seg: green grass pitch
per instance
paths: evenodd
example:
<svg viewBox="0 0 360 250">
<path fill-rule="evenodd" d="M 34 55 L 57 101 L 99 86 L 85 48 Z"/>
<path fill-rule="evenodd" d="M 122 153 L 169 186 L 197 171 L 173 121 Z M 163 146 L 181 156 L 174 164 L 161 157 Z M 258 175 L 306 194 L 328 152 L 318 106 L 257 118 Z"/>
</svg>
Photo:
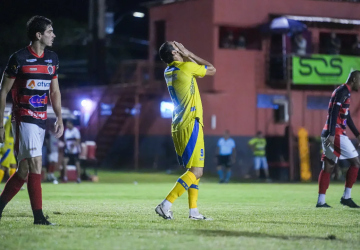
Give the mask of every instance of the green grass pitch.
<svg viewBox="0 0 360 250">
<path fill-rule="evenodd" d="M 341 207 L 339 202 L 343 189 L 343 184 L 330 184 L 326 202 L 334 207 L 330 209 L 316 209 L 317 191 L 317 184 L 264 184 L 237 183 L 224 185 L 217 184 L 213 179 L 204 179 L 200 184 L 198 205 L 201 213 L 214 219 L 213 221 L 192 221 L 188 219 L 187 193 L 176 201 L 173 207 L 175 219 L 171 221 L 164 220 L 155 214 L 154 207 L 161 202 L 179 176 L 160 174 L 108 173 L 100 172 L 100 183 L 72 183 L 55 185 L 46 183 L 42 185 L 43 193 L 43 211 L 50 217 L 50 221 L 59 225 L 54 227 L 34 226 L 27 191 L 22 191 L 7 205 L 0 223 L 0 250 L 13 249 L 133 249 L 180 249 L 184 250 L 217 249 L 342 249 L 360 249 L 360 210 Z M 355 184 L 352 192 L 354 200 L 360 203 L 360 187 Z M 333 234 L 336 239 L 330 239 Z M 3 182 L 0 187 L 5 187 Z"/>
</svg>

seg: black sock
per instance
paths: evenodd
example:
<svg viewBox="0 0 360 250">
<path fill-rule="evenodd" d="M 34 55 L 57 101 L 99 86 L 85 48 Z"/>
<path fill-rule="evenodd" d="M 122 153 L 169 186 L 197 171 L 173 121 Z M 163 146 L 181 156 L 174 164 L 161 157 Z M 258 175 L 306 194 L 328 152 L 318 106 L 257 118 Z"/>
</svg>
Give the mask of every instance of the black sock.
<svg viewBox="0 0 360 250">
<path fill-rule="evenodd" d="M 7 202 L 3 201 L 1 198 L 0 196 L 0 218 L 4 209 L 7 204 Z"/>
<path fill-rule="evenodd" d="M 40 210 L 33 210 L 34 220 L 36 221 L 44 219 L 44 217 L 42 209 L 38 209 Z"/>
</svg>

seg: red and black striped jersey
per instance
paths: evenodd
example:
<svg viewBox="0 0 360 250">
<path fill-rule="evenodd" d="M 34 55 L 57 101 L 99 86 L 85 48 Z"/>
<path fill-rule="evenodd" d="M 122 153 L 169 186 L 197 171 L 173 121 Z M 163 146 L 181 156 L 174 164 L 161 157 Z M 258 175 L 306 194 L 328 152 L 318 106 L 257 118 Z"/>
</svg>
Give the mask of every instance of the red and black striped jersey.
<svg viewBox="0 0 360 250">
<path fill-rule="evenodd" d="M 327 118 L 326 122 L 321 135 L 323 137 L 338 135 L 346 135 L 346 126 L 348 125 L 352 132 L 358 137 L 359 133 L 356 128 L 354 124 L 350 115 L 350 86 L 347 84 L 343 84 L 334 90 L 330 99 Z"/>
<path fill-rule="evenodd" d="M 45 130 L 47 115 L 47 106 L 49 99 L 49 92 L 51 80 L 57 78 L 57 73 L 59 66 L 59 61 L 56 53 L 46 49 L 40 57 L 29 46 L 14 53 L 10 58 L 5 71 L 7 76 L 15 79 L 12 89 L 11 88 L 13 102 L 12 115 L 13 121 L 18 121 L 36 124 Z"/>
</svg>

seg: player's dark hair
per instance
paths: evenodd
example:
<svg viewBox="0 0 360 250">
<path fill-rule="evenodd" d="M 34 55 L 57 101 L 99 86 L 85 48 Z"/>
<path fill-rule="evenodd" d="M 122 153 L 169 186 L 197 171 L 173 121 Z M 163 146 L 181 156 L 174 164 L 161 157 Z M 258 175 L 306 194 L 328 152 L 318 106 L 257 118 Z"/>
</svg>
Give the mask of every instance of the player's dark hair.
<svg viewBox="0 0 360 250">
<path fill-rule="evenodd" d="M 358 70 L 354 70 L 356 71 L 351 72 L 347 82 L 348 82 L 348 83 L 353 81 L 355 77 L 360 77 L 360 71 Z"/>
<path fill-rule="evenodd" d="M 46 29 L 49 25 L 52 25 L 52 21 L 49 19 L 45 17 L 41 16 L 32 16 L 27 23 L 27 34 L 28 38 L 32 41 L 34 41 L 38 38 L 36 38 L 36 33 L 39 32 L 43 35 Z"/>
<path fill-rule="evenodd" d="M 164 42 L 166 43 L 162 44 L 159 50 L 159 55 L 162 61 L 163 61 L 168 64 L 174 61 L 174 60 L 173 56 L 172 51 L 176 49 L 168 42 Z"/>
</svg>

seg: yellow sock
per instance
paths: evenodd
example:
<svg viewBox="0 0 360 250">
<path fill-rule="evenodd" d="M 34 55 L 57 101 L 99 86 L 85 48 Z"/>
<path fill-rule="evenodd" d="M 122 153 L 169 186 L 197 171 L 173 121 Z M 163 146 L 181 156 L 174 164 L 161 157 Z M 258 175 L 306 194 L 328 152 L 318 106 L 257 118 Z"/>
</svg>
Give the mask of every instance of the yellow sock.
<svg viewBox="0 0 360 250">
<path fill-rule="evenodd" d="M 189 187 L 188 192 L 189 209 L 192 209 L 197 208 L 198 192 L 198 186 L 200 179 L 198 179 Z"/>
<path fill-rule="evenodd" d="M 5 173 L 3 169 L 0 169 L 0 184 L 2 181 Z"/>
<path fill-rule="evenodd" d="M 16 172 L 16 168 L 10 168 L 9 173 L 10 177 L 11 176 Z"/>
<path fill-rule="evenodd" d="M 188 171 L 178 179 L 175 185 L 166 198 L 166 200 L 170 201 L 172 203 L 179 197 L 187 190 L 188 190 L 191 185 L 196 181 L 196 177 L 195 176 L 192 172 Z"/>
</svg>

